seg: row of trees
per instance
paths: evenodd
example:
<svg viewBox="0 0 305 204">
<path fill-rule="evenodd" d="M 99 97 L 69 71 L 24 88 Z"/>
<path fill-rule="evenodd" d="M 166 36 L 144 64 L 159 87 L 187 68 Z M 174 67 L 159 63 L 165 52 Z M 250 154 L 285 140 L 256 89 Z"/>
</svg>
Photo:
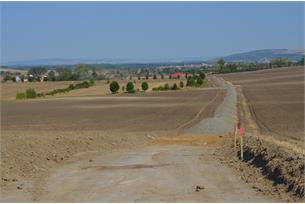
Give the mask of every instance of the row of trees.
<svg viewBox="0 0 305 204">
<path fill-rule="evenodd" d="M 219 59 L 216 64 L 213 65 L 215 71 L 219 73 L 227 73 L 236 72 L 249 71 L 253 71 L 261 69 L 266 69 L 284 67 L 295 66 L 300 65 L 304 65 L 304 57 L 298 62 L 292 62 L 285 58 L 280 58 L 271 60 L 271 62 L 267 63 L 226 63 L 224 59 Z"/>
<path fill-rule="evenodd" d="M 204 72 L 200 72 L 199 75 L 196 75 L 188 76 L 186 86 L 195 87 L 199 87 L 203 85 L 205 80 L 206 76 Z M 167 83 L 163 86 L 161 86 L 153 88 L 153 91 L 159 91 L 174 90 L 178 90 L 180 86 L 180 88 L 184 88 L 184 84 L 182 80 L 179 84 L 179 86 L 175 83 L 174 83 L 171 88 Z M 116 81 L 112 81 L 109 86 L 110 90 L 113 94 L 117 93 L 120 89 L 120 86 L 118 82 Z M 130 81 L 130 82 L 127 83 L 126 87 L 126 91 L 129 93 L 135 93 L 134 84 L 134 83 Z M 149 87 L 147 82 L 142 82 L 141 86 L 143 91 L 149 90 L 148 89 Z M 125 89 L 125 86 L 122 86 L 122 90 L 124 93 Z"/>
<path fill-rule="evenodd" d="M 116 81 L 112 81 L 110 84 L 110 90 L 113 94 L 118 92 L 120 88 L 120 86 L 118 82 Z M 126 91 L 129 93 L 135 93 L 134 85 L 133 82 L 128 82 L 126 86 Z M 149 86 L 147 82 L 142 82 L 141 87 L 143 91 L 144 91 L 148 90 Z M 122 86 L 122 90 L 124 93 L 125 89 L 125 86 Z"/>
</svg>

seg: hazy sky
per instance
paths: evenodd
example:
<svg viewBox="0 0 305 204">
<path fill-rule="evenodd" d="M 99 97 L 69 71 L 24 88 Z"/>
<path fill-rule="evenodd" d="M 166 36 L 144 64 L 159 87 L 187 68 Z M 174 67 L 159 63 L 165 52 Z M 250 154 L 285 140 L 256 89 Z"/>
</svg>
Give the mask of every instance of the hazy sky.
<svg viewBox="0 0 305 204">
<path fill-rule="evenodd" d="M 233 53 L 268 48 L 304 48 L 304 2 L 281 3 L 275 2 L 248 3 L 200 2 L 108 2 L 83 2 L 23 3 L 17 2 L 5 3 L 1 2 L 1 36 L 2 62 L 21 60 L 48 58 L 113 58 L 160 59 L 190 57 L 201 57 L 220 56 Z"/>
</svg>

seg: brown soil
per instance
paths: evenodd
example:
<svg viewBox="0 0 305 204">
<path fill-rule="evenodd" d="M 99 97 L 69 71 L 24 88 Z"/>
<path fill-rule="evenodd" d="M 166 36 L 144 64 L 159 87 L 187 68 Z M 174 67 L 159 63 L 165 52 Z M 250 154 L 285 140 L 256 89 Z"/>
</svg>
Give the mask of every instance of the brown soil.
<svg viewBox="0 0 305 204">
<path fill-rule="evenodd" d="M 251 115 L 253 119 L 259 128 L 260 134 L 266 135 L 270 135 L 280 140 L 289 141 L 302 147 L 304 142 L 304 67 L 294 67 L 292 68 L 282 68 L 278 69 L 249 72 L 229 74 L 223 75 L 223 78 L 230 81 L 235 85 L 239 85 L 249 107 Z"/>
<path fill-rule="evenodd" d="M 3 102 L 1 116 L 1 189 L 7 198 L 22 193 L 22 197 L 39 194 L 39 187 L 44 180 L 39 179 L 47 174 L 49 169 L 84 156 L 83 152 L 101 154 L 118 150 L 131 149 L 141 146 L 159 135 L 174 130 L 181 125 L 194 118 L 203 107 L 216 97 L 217 101 L 209 106 L 207 111 L 201 113 L 198 119 L 211 115 L 222 99 L 223 94 L 217 94 L 220 89 L 213 88 L 193 91 L 184 91 L 116 96 L 94 97 L 78 97 L 72 98 L 18 101 Z"/>
<path fill-rule="evenodd" d="M 237 85 L 236 87 L 238 95 L 238 117 L 246 132 L 244 139 L 244 160 L 240 163 L 240 148 L 236 154 L 232 150 L 232 141 L 228 140 L 227 145 L 223 148 L 224 157 L 222 161 L 227 163 L 233 167 L 239 169 L 239 173 L 246 182 L 251 184 L 256 189 L 266 194 L 277 195 L 288 202 L 295 201 L 300 202 L 304 202 L 304 114 L 304 87 L 303 68 L 286 68 L 275 70 L 269 70 L 247 73 L 239 73 L 223 75 L 225 79 L 230 80 Z M 278 79 L 282 79 L 283 83 L 278 83 Z M 241 78 L 245 80 L 236 81 Z M 297 79 L 300 81 L 289 81 Z"/>
</svg>

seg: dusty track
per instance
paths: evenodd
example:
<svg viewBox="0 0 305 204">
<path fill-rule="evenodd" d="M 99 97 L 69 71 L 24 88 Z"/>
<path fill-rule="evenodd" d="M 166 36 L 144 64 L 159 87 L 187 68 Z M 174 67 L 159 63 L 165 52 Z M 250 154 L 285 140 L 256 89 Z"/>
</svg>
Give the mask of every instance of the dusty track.
<svg viewBox="0 0 305 204">
<path fill-rule="evenodd" d="M 45 193 L 37 200 L 43 202 L 142 202 L 251 202 L 271 202 L 275 200 L 267 196 L 263 196 L 254 191 L 250 186 L 243 183 L 240 178 L 236 176 L 232 170 L 225 165 L 218 163 L 215 159 L 215 149 L 207 146 L 193 146 L 199 142 L 192 138 L 194 143 L 191 145 L 174 145 L 180 141 L 176 139 L 169 145 L 159 145 L 165 141 L 155 141 L 156 143 L 134 151 L 120 152 L 93 158 L 91 163 L 86 160 L 67 165 L 54 171 L 51 176 L 47 179 L 47 183 L 44 189 Z"/>
<path fill-rule="evenodd" d="M 252 189 L 250 185 L 244 184 L 241 180 L 231 169 L 217 161 L 217 154 L 214 147 L 220 145 L 227 135 L 216 133 L 213 135 L 202 135 L 198 136 L 186 135 L 172 136 L 169 134 L 155 139 L 149 144 L 142 148 L 131 151 L 121 151 L 107 155 L 90 157 L 86 159 L 55 169 L 46 180 L 46 184 L 42 188 L 42 193 L 36 198 L 38 201 L 69 202 L 171 202 L 265 202 L 277 201 L 275 199 L 259 193 Z M 202 113 L 208 106 L 208 104 L 200 108 L 199 113 Z M 198 113 L 190 121 L 196 120 Z"/>
</svg>

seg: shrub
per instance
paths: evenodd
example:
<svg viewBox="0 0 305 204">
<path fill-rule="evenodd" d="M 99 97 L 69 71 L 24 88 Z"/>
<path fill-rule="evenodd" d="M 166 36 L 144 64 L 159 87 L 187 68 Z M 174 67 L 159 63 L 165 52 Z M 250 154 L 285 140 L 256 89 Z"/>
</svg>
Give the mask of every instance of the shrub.
<svg viewBox="0 0 305 204">
<path fill-rule="evenodd" d="M 149 87 L 147 82 L 143 82 L 141 86 L 143 91 L 149 90 L 148 89 Z"/>
<path fill-rule="evenodd" d="M 181 80 L 179 86 L 180 84 L 180 88 L 183 88 L 184 86 L 183 80 L 182 82 Z"/>
<path fill-rule="evenodd" d="M 73 90 L 75 88 L 73 84 L 70 84 L 69 87 L 70 90 Z"/>
<path fill-rule="evenodd" d="M 199 74 L 201 79 L 203 80 L 207 77 L 206 76 L 204 72 L 200 72 L 200 74 Z"/>
<path fill-rule="evenodd" d="M 24 93 L 17 93 L 16 95 L 16 99 L 26 99 L 26 94 Z"/>
<path fill-rule="evenodd" d="M 118 91 L 120 87 L 118 83 L 119 82 L 113 81 L 110 83 L 110 91 L 114 94 L 118 92 L 116 91 Z"/>
<path fill-rule="evenodd" d="M 126 89 L 128 93 L 134 93 L 135 92 L 133 83 L 132 82 L 128 82 L 126 86 Z"/>
<path fill-rule="evenodd" d="M 169 84 L 166 83 L 164 86 L 164 90 L 169 90 L 170 89 Z"/>
<path fill-rule="evenodd" d="M 96 82 L 92 79 L 90 79 L 89 82 L 90 86 L 93 86 L 95 83 Z"/>
<path fill-rule="evenodd" d="M 26 91 L 25 96 L 26 94 L 26 98 L 36 98 L 37 94 L 35 90 L 32 88 L 28 88 Z"/>
<path fill-rule="evenodd" d="M 197 85 L 200 86 L 203 84 L 203 81 L 201 77 L 198 77 L 196 81 Z"/>
<path fill-rule="evenodd" d="M 175 82 L 171 88 L 173 90 L 178 90 L 178 87 L 176 83 Z"/>
<path fill-rule="evenodd" d="M 186 86 L 195 86 L 196 82 L 194 78 L 194 77 L 189 76 L 187 80 L 187 82 Z"/>
</svg>

